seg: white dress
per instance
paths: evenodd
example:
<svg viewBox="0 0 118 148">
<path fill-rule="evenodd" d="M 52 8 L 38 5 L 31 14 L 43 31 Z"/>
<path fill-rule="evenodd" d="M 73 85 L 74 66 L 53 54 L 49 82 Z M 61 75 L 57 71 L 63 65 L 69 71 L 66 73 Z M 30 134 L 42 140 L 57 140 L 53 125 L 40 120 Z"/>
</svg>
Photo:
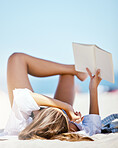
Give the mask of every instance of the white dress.
<svg viewBox="0 0 118 148">
<path fill-rule="evenodd" d="M 39 110 L 40 108 L 37 104 L 33 98 L 30 93 L 31 91 L 29 89 L 25 88 L 21 89 L 17 89 L 13 90 L 13 95 L 14 97 L 12 109 L 8 120 L 4 130 L 4 135 L 10 135 L 14 136 L 18 135 L 20 131 L 21 131 L 28 125 L 32 122 L 32 118 L 30 116 L 32 111 Z M 83 122 L 78 124 L 76 123 L 75 122 L 76 126 L 82 131 L 78 131 L 78 133 L 81 133 L 90 136 L 94 134 L 101 133 L 101 119 L 99 115 L 91 114 L 89 115 L 84 116 L 84 118 Z"/>
</svg>

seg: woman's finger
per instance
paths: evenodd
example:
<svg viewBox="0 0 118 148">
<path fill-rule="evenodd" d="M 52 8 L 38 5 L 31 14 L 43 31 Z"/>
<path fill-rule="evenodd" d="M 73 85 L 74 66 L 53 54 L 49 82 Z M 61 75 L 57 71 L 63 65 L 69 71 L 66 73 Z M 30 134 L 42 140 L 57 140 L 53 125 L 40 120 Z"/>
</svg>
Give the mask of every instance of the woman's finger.
<svg viewBox="0 0 118 148">
<path fill-rule="evenodd" d="M 81 121 L 83 121 L 84 117 L 83 118 L 82 116 Z"/>
<path fill-rule="evenodd" d="M 96 73 L 97 77 L 100 73 L 100 69 L 97 69 Z"/>
<path fill-rule="evenodd" d="M 74 120 L 74 122 L 79 124 L 82 120 L 81 119 L 78 119 Z"/>
<path fill-rule="evenodd" d="M 79 124 L 79 123 L 83 121 L 84 117 L 80 118 L 79 118 L 74 121 L 75 122 Z"/>
<path fill-rule="evenodd" d="M 92 74 L 88 68 L 86 68 L 87 71 L 90 77 L 91 78 L 92 78 Z"/>
<path fill-rule="evenodd" d="M 96 76 L 97 76 L 99 81 L 103 80 L 102 79 L 99 75 L 100 73 L 100 69 L 99 68 L 96 72 Z"/>
<path fill-rule="evenodd" d="M 101 79 L 103 78 L 99 77 L 99 81 L 103 80 Z"/>
<path fill-rule="evenodd" d="M 79 113 L 78 110 L 77 112 L 76 110 L 75 115 L 77 115 L 78 117 Z"/>
<path fill-rule="evenodd" d="M 80 112 L 78 113 L 81 119 L 81 115 L 82 116 Z"/>
</svg>

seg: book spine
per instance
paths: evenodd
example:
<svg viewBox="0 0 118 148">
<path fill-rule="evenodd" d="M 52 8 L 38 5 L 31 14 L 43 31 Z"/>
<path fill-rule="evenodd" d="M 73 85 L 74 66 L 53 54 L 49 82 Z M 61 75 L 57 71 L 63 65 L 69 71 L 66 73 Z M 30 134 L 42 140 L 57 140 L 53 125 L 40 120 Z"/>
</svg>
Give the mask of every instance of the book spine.
<svg viewBox="0 0 118 148">
<path fill-rule="evenodd" d="M 115 81 L 114 74 L 114 69 L 113 65 L 112 54 L 111 55 L 112 67 L 113 78 L 112 83 L 116 82 Z"/>
<path fill-rule="evenodd" d="M 93 50 L 94 54 L 94 74 L 95 74 L 97 69 L 96 60 L 96 49 L 95 44 L 93 48 L 94 52 Z"/>
</svg>

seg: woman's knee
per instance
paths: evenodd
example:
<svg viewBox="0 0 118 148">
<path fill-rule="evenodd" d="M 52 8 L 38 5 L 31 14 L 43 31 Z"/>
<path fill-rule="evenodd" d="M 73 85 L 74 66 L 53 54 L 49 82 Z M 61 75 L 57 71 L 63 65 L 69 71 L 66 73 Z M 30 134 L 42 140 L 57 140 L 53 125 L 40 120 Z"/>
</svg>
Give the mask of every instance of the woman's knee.
<svg viewBox="0 0 118 148">
<path fill-rule="evenodd" d="M 22 58 L 26 55 L 24 53 L 20 53 L 16 52 L 11 55 L 10 56 L 8 60 L 8 65 L 10 63 L 14 63 L 14 65 L 17 61 L 21 61 L 25 58 Z"/>
</svg>

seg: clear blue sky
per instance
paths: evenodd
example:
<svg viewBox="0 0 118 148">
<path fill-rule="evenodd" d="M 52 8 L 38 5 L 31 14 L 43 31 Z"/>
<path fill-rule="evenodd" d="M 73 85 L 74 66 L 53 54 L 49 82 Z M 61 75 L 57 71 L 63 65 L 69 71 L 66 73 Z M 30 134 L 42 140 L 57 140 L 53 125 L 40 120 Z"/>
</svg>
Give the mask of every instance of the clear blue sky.
<svg viewBox="0 0 118 148">
<path fill-rule="evenodd" d="M 72 64 L 74 63 L 72 47 L 72 41 L 83 43 L 92 44 L 96 44 L 100 47 L 112 53 L 113 56 L 114 70 L 118 72 L 118 65 L 117 67 L 118 59 L 118 1 L 116 0 L 18 0 L 0 0 L 0 89 L 5 88 L 7 84 L 6 81 L 6 76 L 7 60 L 10 54 L 14 52 L 24 52 L 31 55 L 54 61 L 68 64 Z"/>
</svg>

